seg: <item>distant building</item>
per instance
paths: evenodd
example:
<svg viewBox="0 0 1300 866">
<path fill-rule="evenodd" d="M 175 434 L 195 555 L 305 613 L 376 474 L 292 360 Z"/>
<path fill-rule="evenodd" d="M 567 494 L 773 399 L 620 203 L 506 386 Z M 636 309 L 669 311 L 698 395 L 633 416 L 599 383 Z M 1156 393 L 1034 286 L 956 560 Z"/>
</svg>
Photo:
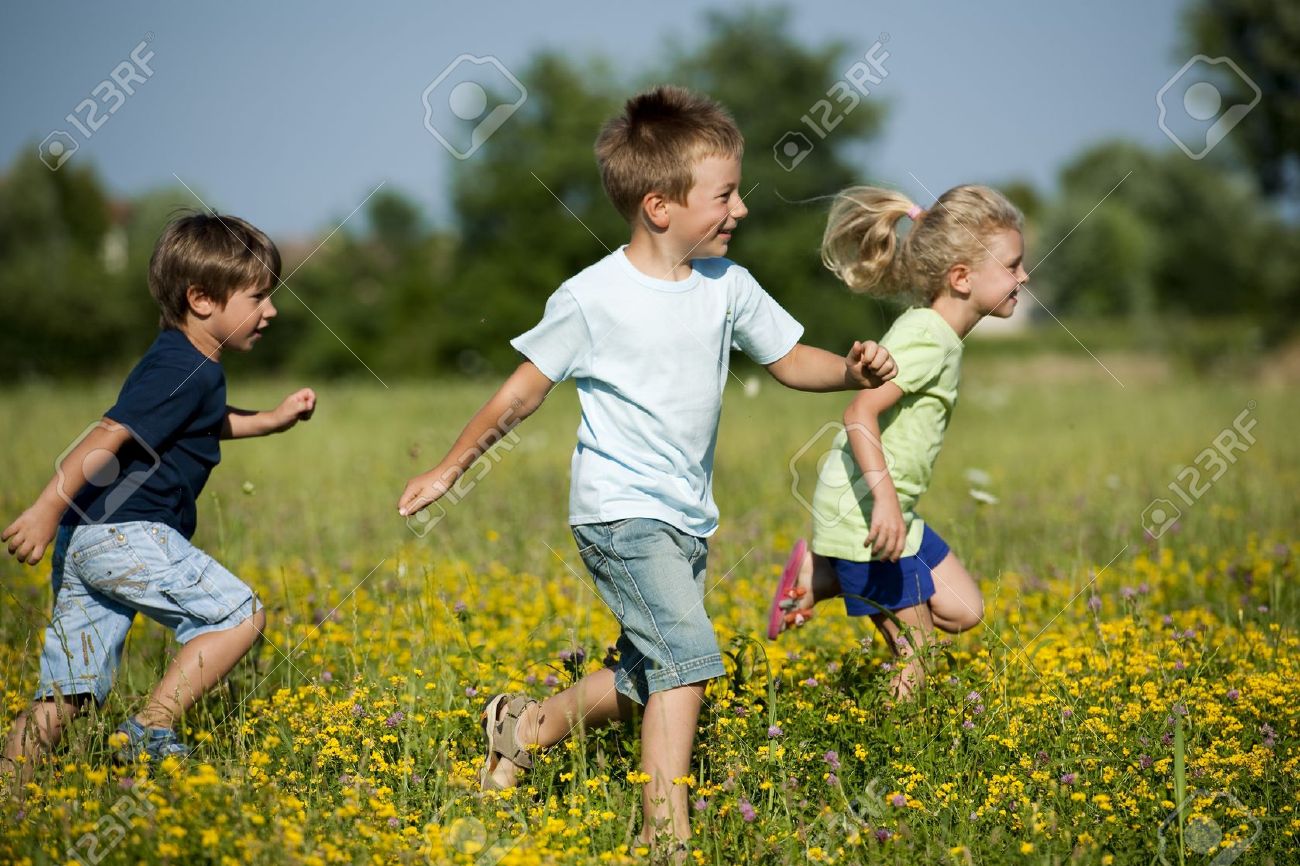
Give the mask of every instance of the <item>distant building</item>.
<svg viewBox="0 0 1300 866">
<path fill-rule="evenodd" d="M 100 254 L 103 267 L 110 274 L 120 274 L 127 268 L 129 256 L 129 246 L 127 229 L 132 213 L 132 203 L 122 200 L 115 200 L 108 203 L 109 226 L 101 241 Z"/>
</svg>

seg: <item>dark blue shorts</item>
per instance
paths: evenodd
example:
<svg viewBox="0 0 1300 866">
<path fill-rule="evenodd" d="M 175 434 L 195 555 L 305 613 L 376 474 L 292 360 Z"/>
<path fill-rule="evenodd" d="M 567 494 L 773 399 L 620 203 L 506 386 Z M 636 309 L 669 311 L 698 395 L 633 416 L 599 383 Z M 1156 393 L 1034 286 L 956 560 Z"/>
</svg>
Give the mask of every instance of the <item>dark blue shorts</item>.
<svg viewBox="0 0 1300 866">
<path fill-rule="evenodd" d="M 862 600 L 867 599 L 880 607 L 894 611 L 925 603 L 935 592 L 932 569 L 938 566 L 950 552 L 948 544 L 926 524 L 917 555 L 903 557 L 897 562 L 879 560 L 866 562 L 859 562 L 830 557 L 841 585 L 847 614 L 855 617 L 879 613 L 878 608 Z"/>
</svg>

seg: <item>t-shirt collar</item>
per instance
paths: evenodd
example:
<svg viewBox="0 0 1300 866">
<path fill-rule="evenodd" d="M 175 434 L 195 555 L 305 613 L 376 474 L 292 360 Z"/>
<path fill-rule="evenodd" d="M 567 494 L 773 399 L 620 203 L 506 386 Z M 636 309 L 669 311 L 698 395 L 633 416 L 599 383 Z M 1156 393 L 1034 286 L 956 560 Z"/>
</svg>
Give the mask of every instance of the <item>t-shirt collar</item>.
<svg viewBox="0 0 1300 866">
<path fill-rule="evenodd" d="M 688 291 L 696 287 L 701 278 L 699 271 L 692 266 L 692 271 L 690 276 L 683 280 L 678 281 L 658 279 L 645 274 L 635 267 L 626 256 L 626 245 L 622 245 L 612 254 L 626 274 L 635 281 L 649 288 L 659 291 L 679 293 Z"/>
</svg>

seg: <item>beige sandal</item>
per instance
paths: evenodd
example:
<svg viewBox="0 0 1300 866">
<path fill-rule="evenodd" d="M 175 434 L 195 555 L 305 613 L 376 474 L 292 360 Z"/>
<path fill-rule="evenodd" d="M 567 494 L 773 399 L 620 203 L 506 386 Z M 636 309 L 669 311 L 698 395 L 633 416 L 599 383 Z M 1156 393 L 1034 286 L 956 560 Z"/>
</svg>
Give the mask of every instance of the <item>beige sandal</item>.
<svg viewBox="0 0 1300 866">
<path fill-rule="evenodd" d="M 480 774 L 480 786 L 483 791 L 502 790 L 507 787 L 496 781 L 493 774 L 502 758 L 506 759 L 519 768 L 532 769 L 531 753 L 520 746 L 516 734 L 517 725 L 527 707 L 538 702 L 522 694 L 497 694 L 490 699 L 481 715 L 481 722 L 486 738 L 486 755 Z M 501 707 L 504 702 L 505 708 L 502 714 Z"/>
</svg>

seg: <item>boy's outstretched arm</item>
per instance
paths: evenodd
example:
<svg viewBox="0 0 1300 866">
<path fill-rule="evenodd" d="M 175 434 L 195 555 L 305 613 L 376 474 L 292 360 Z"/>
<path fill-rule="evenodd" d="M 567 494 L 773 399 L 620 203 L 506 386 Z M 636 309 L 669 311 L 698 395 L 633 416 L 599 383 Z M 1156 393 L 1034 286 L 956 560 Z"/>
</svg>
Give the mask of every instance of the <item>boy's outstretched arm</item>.
<svg viewBox="0 0 1300 866">
<path fill-rule="evenodd" d="M 525 360 L 470 420 L 445 457 L 432 469 L 411 479 L 398 501 L 399 515 L 409 516 L 418 512 L 445 494 L 469 466 L 541 405 L 554 384 L 531 362 Z"/>
<path fill-rule="evenodd" d="M 7 543 L 8 551 L 20 561 L 30 565 L 39 563 L 57 531 L 59 523 L 68 504 L 84 487 L 89 477 L 95 477 L 116 459 L 116 452 L 132 438 L 129 429 L 117 422 L 104 417 L 68 454 L 59 465 L 56 472 L 33 504 L 0 533 L 0 540 Z"/>
<path fill-rule="evenodd" d="M 896 376 L 897 366 L 888 350 L 873 341 L 856 342 L 844 358 L 818 348 L 798 344 L 783 357 L 766 366 L 771 375 L 785 386 L 798 390 L 816 392 L 876 388 Z"/>
<path fill-rule="evenodd" d="M 221 439 L 236 439 L 262 436 L 287 430 L 294 426 L 297 422 L 309 420 L 315 408 L 316 396 L 312 388 L 302 388 L 289 395 L 274 409 L 266 411 L 246 410 L 228 406 L 221 433 Z"/>
</svg>

